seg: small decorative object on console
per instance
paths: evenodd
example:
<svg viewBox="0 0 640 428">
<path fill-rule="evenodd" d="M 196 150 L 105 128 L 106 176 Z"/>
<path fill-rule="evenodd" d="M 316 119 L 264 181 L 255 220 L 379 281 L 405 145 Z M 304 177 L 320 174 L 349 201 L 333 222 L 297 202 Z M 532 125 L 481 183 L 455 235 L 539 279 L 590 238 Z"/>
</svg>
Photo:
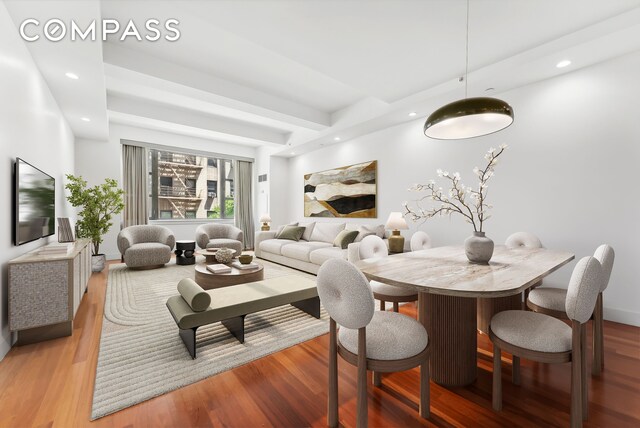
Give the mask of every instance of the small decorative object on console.
<svg viewBox="0 0 640 428">
<path fill-rule="evenodd" d="M 215 254 L 215 258 L 219 263 L 224 264 L 231 262 L 235 253 L 235 251 L 231 249 L 227 248 L 220 248 Z"/>
<path fill-rule="evenodd" d="M 407 202 L 404 203 L 405 215 L 409 215 L 414 222 L 418 220 L 431 218 L 437 215 L 445 215 L 460 214 L 474 227 L 474 235 L 465 240 L 465 249 L 466 255 L 470 262 L 487 265 L 493 254 L 494 244 L 492 240 L 485 236 L 483 229 L 483 223 L 491 217 L 487 213 L 492 206 L 486 203 L 488 181 L 494 174 L 494 169 L 498 162 L 498 158 L 506 149 L 508 145 L 504 144 L 497 149 L 492 147 L 485 155 L 487 166 L 483 169 L 476 167 L 472 170 L 479 180 L 477 189 L 465 186 L 461 181 L 461 175 L 457 172 L 451 175 L 448 171 L 437 170 L 438 177 L 443 177 L 450 181 L 451 187 L 445 195 L 441 186 L 436 188 L 436 183 L 433 179 L 426 185 L 416 184 L 408 190 L 421 192 L 425 191 L 430 193 L 414 203 L 416 208 L 411 208 Z M 429 199 L 440 205 L 430 209 L 425 209 L 420 206 L 420 200 Z"/>
</svg>

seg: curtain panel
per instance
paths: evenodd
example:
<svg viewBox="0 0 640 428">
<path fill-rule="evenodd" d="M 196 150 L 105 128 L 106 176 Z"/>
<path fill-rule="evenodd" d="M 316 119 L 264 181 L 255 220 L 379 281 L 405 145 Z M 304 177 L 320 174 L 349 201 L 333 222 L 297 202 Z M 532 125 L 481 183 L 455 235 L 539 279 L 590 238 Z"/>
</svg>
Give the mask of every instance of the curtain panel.
<svg viewBox="0 0 640 428">
<path fill-rule="evenodd" d="M 252 188 L 253 177 L 252 176 L 252 162 L 242 161 L 238 160 L 235 177 L 236 186 L 235 217 L 236 226 L 242 230 L 244 234 L 244 247 L 248 249 L 254 248 L 254 236 L 255 232 L 254 225 L 252 201 L 253 201 Z"/>
<path fill-rule="evenodd" d="M 125 193 L 125 207 L 123 213 L 123 227 L 138 225 L 144 225 L 148 223 L 148 198 L 147 183 L 148 179 L 147 162 L 147 153 L 146 148 L 142 147 L 127 145 L 122 144 L 122 151 L 123 177 L 123 189 Z"/>
</svg>

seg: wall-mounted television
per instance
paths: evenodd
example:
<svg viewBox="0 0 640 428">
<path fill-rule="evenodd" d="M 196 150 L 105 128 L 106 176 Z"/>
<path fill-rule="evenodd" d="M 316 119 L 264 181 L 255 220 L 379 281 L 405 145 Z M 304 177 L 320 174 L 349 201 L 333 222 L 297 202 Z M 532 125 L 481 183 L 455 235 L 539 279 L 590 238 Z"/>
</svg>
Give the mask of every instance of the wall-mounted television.
<svg viewBox="0 0 640 428">
<path fill-rule="evenodd" d="M 15 187 L 15 199 L 14 203 L 15 211 L 14 240 L 15 245 L 20 245 L 55 234 L 55 179 L 22 159 L 16 158 L 14 173 Z"/>
</svg>

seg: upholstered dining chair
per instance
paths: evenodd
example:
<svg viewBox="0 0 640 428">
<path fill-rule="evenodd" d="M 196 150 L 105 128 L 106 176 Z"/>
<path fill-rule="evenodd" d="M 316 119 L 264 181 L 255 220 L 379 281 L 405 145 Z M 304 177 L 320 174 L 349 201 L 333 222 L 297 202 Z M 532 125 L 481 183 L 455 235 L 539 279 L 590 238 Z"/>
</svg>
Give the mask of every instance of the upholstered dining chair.
<svg viewBox="0 0 640 428">
<path fill-rule="evenodd" d="M 531 233 L 527 232 L 517 232 L 512 234 L 506 239 L 505 244 L 508 248 L 542 248 L 544 247 L 539 238 L 535 235 Z M 525 290 L 523 302 L 526 302 L 528 296 L 531 290 L 542 285 L 542 280 L 540 282 Z M 526 305 L 522 307 L 526 310 Z"/>
<path fill-rule="evenodd" d="M 418 300 L 417 292 L 386 284 L 378 281 L 372 280 L 370 284 L 375 299 L 380 301 L 380 310 L 383 311 L 386 309 L 386 301 L 393 302 L 393 310 L 399 313 L 399 303 L 406 302 L 413 302 Z M 359 247 L 360 257 L 362 260 L 366 259 L 384 257 L 388 257 L 388 249 L 384 241 L 380 237 L 373 235 L 364 237 Z"/>
<path fill-rule="evenodd" d="M 603 278 L 602 287 L 598 295 L 595 308 L 592 315 L 593 325 L 593 348 L 592 371 L 592 375 L 599 375 L 604 367 L 604 346 L 603 323 L 603 293 L 608 285 L 614 263 L 615 253 L 612 247 L 606 244 L 602 244 L 596 249 L 594 256 L 601 264 L 603 268 Z M 526 302 L 527 305 L 531 310 L 553 316 L 557 318 L 567 319 L 567 315 L 564 307 L 564 302 L 566 298 L 567 290 L 560 288 L 542 287 L 531 291 Z"/>
<path fill-rule="evenodd" d="M 410 242 L 410 247 L 411 251 L 417 251 L 431 248 L 432 245 L 430 236 L 426 232 L 420 231 L 416 231 L 412 236 Z"/>
<path fill-rule="evenodd" d="M 378 372 L 393 372 L 406 370 L 420 366 L 420 395 L 419 412 L 421 417 L 429 418 L 429 362 L 430 344 L 426 330 L 422 324 L 412 318 L 395 312 L 375 311 L 375 304 L 372 291 L 366 278 L 354 265 L 344 259 L 330 259 L 323 264 L 319 270 L 317 278 L 318 294 L 323 306 L 330 315 L 328 422 L 329 427 L 337 427 L 339 422 L 338 413 L 338 378 L 337 357 L 338 353 L 346 362 L 357 367 L 357 415 L 356 426 L 362 428 L 367 427 L 368 412 L 367 407 L 367 370 Z"/>
<path fill-rule="evenodd" d="M 565 309 L 568 317 L 571 321 L 571 327 L 562 321 L 549 315 L 523 310 L 513 310 L 501 312 L 495 315 L 490 322 L 489 335 L 494 347 L 493 370 L 493 408 L 498 411 L 502 409 L 501 350 L 513 354 L 513 384 L 520 385 L 520 358 L 525 358 L 540 362 L 551 363 L 571 362 L 571 427 L 581 427 L 583 419 L 588 419 L 588 402 L 586 382 L 586 334 L 585 324 L 590 318 L 595 306 L 604 276 L 603 269 L 599 261 L 593 257 L 585 257 L 579 261 L 573 271 L 566 296 Z"/>
</svg>

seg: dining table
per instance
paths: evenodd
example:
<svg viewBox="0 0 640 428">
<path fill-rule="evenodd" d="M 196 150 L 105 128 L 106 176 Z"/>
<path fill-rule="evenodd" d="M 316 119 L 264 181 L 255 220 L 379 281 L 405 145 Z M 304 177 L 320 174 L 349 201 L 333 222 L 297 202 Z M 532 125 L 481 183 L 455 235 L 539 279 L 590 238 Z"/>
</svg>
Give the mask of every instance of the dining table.
<svg viewBox="0 0 640 428">
<path fill-rule="evenodd" d="M 446 246 L 361 260 L 355 264 L 369 280 L 374 280 L 387 284 L 418 291 L 418 319 L 426 328 L 431 346 L 430 368 L 431 380 L 443 386 L 464 386 L 474 382 L 477 375 L 477 330 L 479 325 L 488 326 L 494 311 L 478 311 L 478 301 L 508 301 L 512 305 L 514 301 L 519 303 L 523 291 L 540 283 L 543 278 L 573 260 L 575 256 L 569 252 L 543 248 L 508 247 L 499 245 L 495 249 L 489 264 L 476 264 L 469 261 L 466 256 L 464 246 Z"/>
</svg>

